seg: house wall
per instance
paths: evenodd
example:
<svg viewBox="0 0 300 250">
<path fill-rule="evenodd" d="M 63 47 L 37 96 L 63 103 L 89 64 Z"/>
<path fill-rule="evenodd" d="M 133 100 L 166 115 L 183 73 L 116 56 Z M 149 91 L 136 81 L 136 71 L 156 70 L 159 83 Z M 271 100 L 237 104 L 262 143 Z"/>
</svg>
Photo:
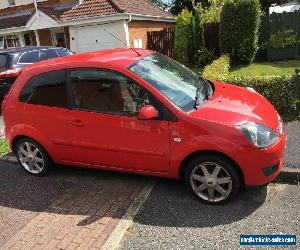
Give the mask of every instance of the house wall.
<svg viewBox="0 0 300 250">
<path fill-rule="evenodd" d="M 15 6 L 25 5 L 30 4 L 32 4 L 33 0 L 15 0 L 16 5 Z M 0 3 L 0 9 L 3 9 L 9 7 L 8 4 L 7 0 L 1 0 Z M 43 2 L 48 0 L 39 0 L 39 2 Z"/>
<path fill-rule="evenodd" d="M 142 39 L 142 48 L 147 48 L 147 32 L 150 31 L 159 31 L 165 28 L 171 27 L 175 26 L 175 23 L 166 22 L 148 21 L 132 21 L 128 23 L 129 39 L 131 47 L 134 47 L 134 40 L 137 39 Z"/>
<path fill-rule="evenodd" d="M 50 2 L 48 3 L 50 4 L 54 4 L 59 2 L 62 3 L 66 3 L 78 1 L 79 0 L 37 0 L 37 2 Z M 33 0 L 15 0 L 16 4 L 14 7 L 20 6 L 29 5 L 33 3 Z M 8 4 L 7 0 L 0 0 L 0 9 L 4 9 L 9 7 Z M 11 7 L 13 7 L 12 5 Z"/>
</svg>

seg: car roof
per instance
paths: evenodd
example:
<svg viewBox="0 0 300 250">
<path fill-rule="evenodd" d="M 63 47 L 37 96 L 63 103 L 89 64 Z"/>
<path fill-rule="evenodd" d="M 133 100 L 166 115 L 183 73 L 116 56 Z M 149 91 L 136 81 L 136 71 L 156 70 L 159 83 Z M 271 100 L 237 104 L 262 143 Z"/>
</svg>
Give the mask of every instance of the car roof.
<svg viewBox="0 0 300 250">
<path fill-rule="evenodd" d="M 43 68 L 44 71 L 47 71 L 47 68 L 51 68 L 54 65 L 61 65 L 69 67 L 75 64 L 85 63 L 90 62 L 91 64 L 96 63 L 111 65 L 118 66 L 124 68 L 126 68 L 137 61 L 146 56 L 155 53 L 154 51 L 141 49 L 135 49 L 135 51 L 129 48 L 125 48 L 121 49 L 112 49 L 96 51 L 92 52 L 80 53 L 75 55 L 71 55 L 66 57 L 60 57 L 43 61 L 38 62 L 32 65 L 26 66 L 23 71 L 24 72 L 29 71 L 34 68 Z"/>
<path fill-rule="evenodd" d="M 24 47 L 12 48 L 0 50 L 0 54 L 14 54 L 22 52 L 26 52 L 36 50 L 54 49 L 62 49 L 61 47 L 47 46 L 27 46 L 29 47 Z"/>
</svg>

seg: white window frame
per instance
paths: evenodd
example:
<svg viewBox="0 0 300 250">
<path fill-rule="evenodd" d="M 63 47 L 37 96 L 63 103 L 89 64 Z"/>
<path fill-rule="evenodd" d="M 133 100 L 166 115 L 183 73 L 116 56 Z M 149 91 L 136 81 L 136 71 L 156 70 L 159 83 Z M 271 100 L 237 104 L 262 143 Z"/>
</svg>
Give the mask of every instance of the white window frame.
<svg viewBox="0 0 300 250">
<path fill-rule="evenodd" d="M 23 47 L 27 46 L 25 43 L 25 35 L 28 34 L 29 36 L 30 41 L 31 45 L 28 46 L 32 46 L 33 46 L 33 42 L 32 37 L 30 33 L 31 32 L 26 32 L 22 33 L 22 38 L 23 44 L 22 48 Z"/>
<path fill-rule="evenodd" d="M 16 0 L 14 0 L 14 4 L 10 4 L 9 1 L 10 0 L 6 0 L 8 8 L 9 7 L 17 6 L 16 5 Z"/>
<path fill-rule="evenodd" d="M 0 41 L 2 41 L 2 47 L 0 44 L 0 49 L 4 49 L 5 43 L 5 36 L 4 35 L 0 35 Z"/>
<path fill-rule="evenodd" d="M 55 29 L 51 29 L 51 33 L 52 43 L 53 46 L 56 46 L 57 42 L 55 34 L 58 33 L 63 33 L 64 35 L 65 43 L 67 43 L 66 35 L 64 29 L 65 28 L 59 28 Z"/>
<path fill-rule="evenodd" d="M 22 45 L 23 43 L 21 34 L 12 34 L 10 35 L 6 35 L 5 38 L 6 48 L 17 48 L 22 47 Z M 15 42 L 14 45 L 15 46 L 8 46 L 7 39 L 7 37 L 15 37 L 13 36 L 18 37 L 19 41 L 19 46 L 16 46 Z"/>
</svg>

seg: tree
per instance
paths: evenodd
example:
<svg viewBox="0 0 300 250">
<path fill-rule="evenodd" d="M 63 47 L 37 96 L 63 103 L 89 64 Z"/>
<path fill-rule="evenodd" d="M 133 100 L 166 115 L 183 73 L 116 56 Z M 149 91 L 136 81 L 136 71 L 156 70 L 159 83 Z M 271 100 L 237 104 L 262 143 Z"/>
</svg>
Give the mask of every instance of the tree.
<svg viewBox="0 0 300 250">
<path fill-rule="evenodd" d="M 220 30 L 220 47 L 222 54 L 229 54 L 232 62 L 237 63 L 241 63 L 248 64 L 252 62 L 255 56 L 257 50 L 258 44 L 258 31 L 260 24 L 260 18 L 261 14 L 259 0 L 229 0 L 225 2 L 225 3 L 221 13 Z"/>
<path fill-rule="evenodd" d="M 204 38 L 204 30 L 203 23 L 201 19 L 201 14 L 197 11 L 196 10 L 194 17 L 194 47 L 196 54 L 199 50 L 200 51 L 205 47 Z"/>
<path fill-rule="evenodd" d="M 189 11 L 193 11 L 194 7 L 200 3 L 203 5 L 201 6 L 208 6 L 208 1 L 210 0 L 173 0 L 170 6 L 170 12 L 174 15 L 178 15 L 183 9 L 187 9 Z"/>
<path fill-rule="evenodd" d="M 194 18 L 191 12 L 186 9 L 185 9 L 181 11 L 180 15 L 178 15 L 176 24 L 175 39 L 175 55 L 177 60 L 185 64 L 188 64 L 194 60 L 194 27 Z"/>
</svg>

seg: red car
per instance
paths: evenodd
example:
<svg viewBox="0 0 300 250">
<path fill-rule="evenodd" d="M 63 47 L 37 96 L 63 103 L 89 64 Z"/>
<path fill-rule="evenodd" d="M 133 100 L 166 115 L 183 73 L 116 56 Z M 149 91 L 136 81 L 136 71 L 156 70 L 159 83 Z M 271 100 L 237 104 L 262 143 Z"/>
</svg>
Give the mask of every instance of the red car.
<svg viewBox="0 0 300 250">
<path fill-rule="evenodd" d="M 280 117 L 274 108 L 265 98 L 254 91 L 225 83 L 206 81 L 184 66 L 158 53 L 146 50 L 115 49 L 71 56 L 38 63 L 23 70 L 5 99 L 2 106 L 5 126 L 5 134 L 10 147 L 16 154 L 23 168 L 32 175 L 39 176 L 45 175 L 53 164 L 72 165 L 173 178 L 183 178 L 194 194 L 204 202 L 216 204 L 224 202 L 235 196 L 242 186 L 264 185 L 272 181 L 282 169 L 286 137 L 285 127 Z"/>
</svg>

